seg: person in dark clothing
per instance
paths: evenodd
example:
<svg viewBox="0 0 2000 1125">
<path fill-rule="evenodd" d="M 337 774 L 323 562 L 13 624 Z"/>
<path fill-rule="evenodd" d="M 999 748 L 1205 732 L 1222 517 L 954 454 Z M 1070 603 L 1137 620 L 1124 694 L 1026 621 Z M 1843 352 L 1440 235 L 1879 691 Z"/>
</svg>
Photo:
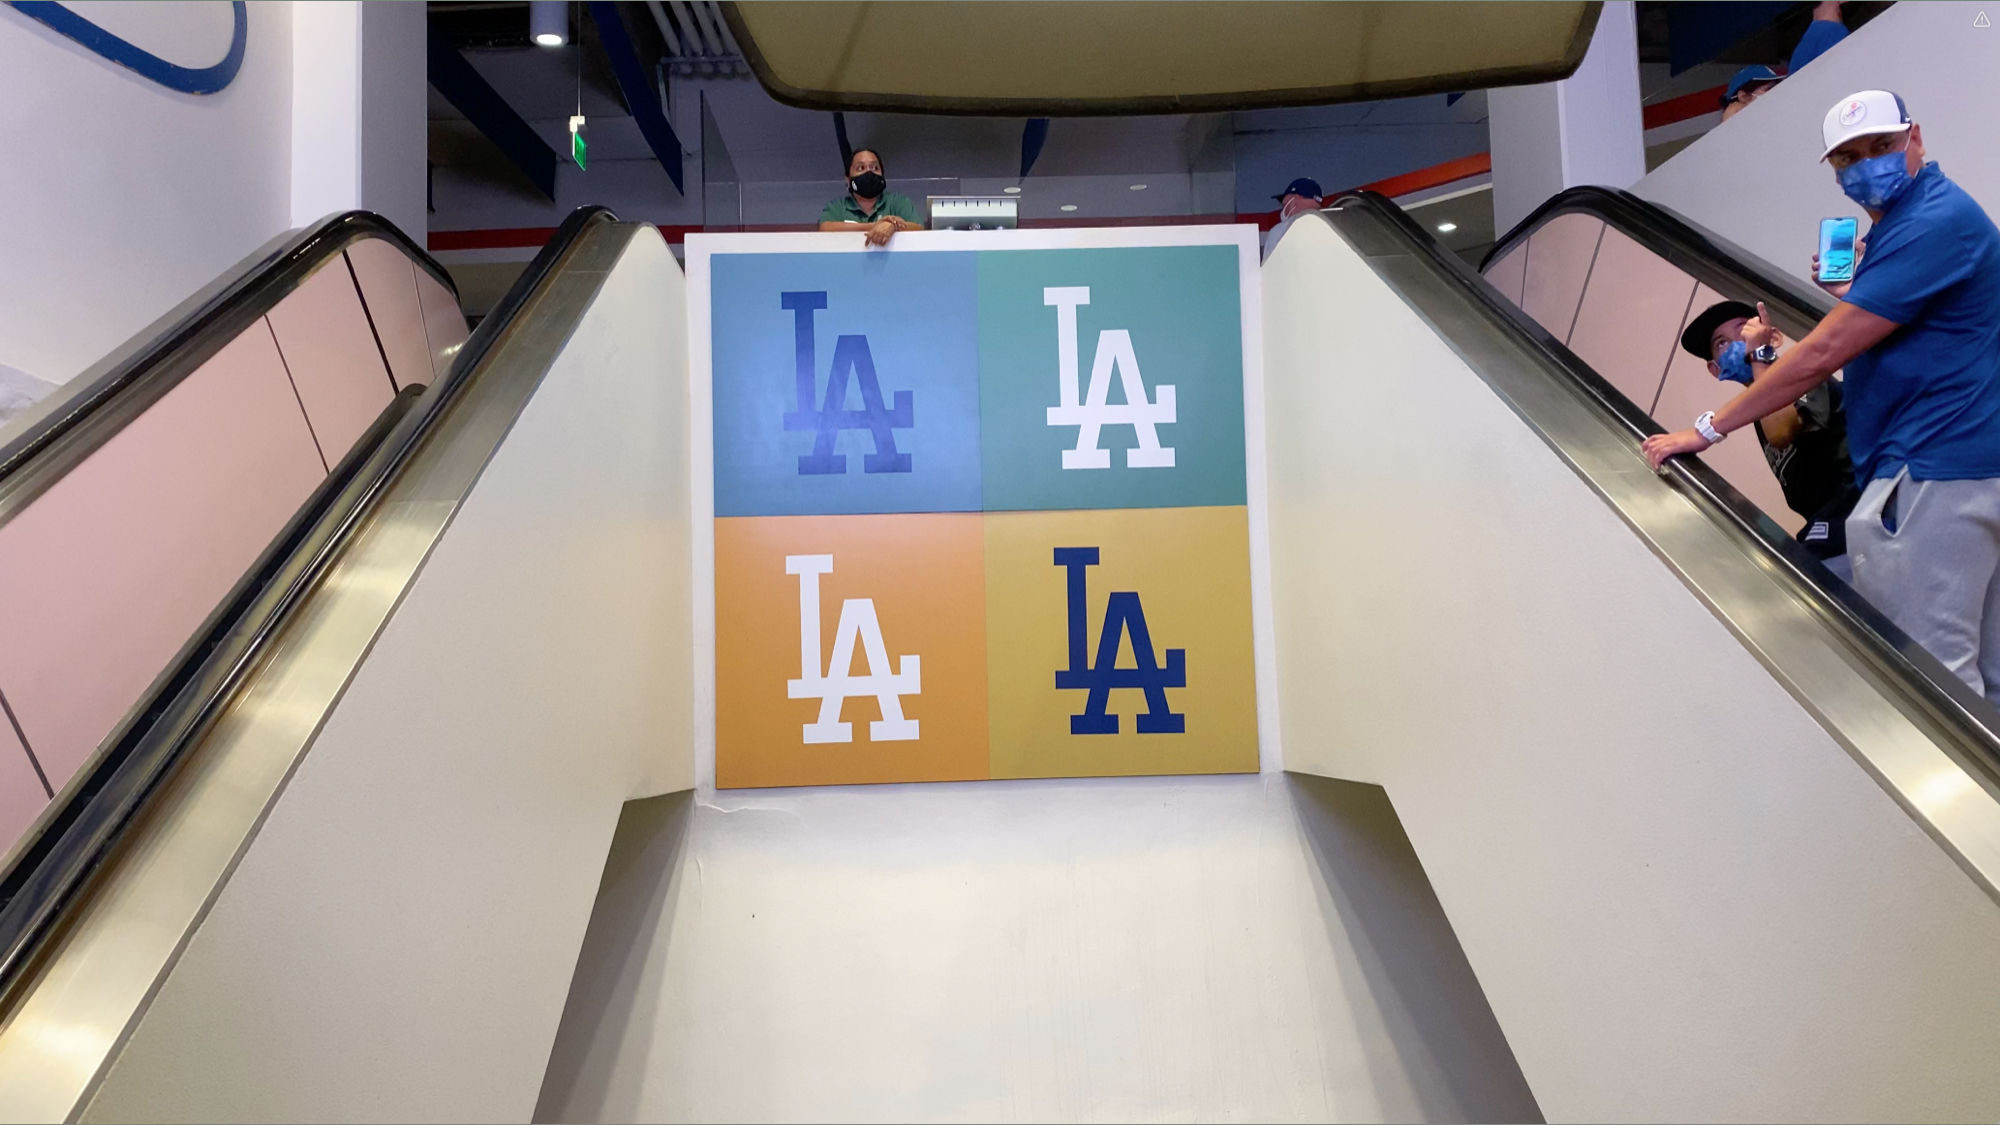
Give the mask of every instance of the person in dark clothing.
<svg viewBox="0 0 2000 1125">
<path fill-rule="evenodd" d="M 1849 454 L 1842 387 L 1831 378 L 1753 424 L 1762 449 L 1790 507 L 1807 521 L 1796 538 L 1844 582 L 1852 579 L 1846 549 L 1845 520 L 1860 497 Z M 1713 376 L 1748 386 L 1777 356 L 1783 337 L 1770 323 L 1764 308 L 1726 299 L 1709 307 L 1688 324 L 1681 337 L 1682 349 L 1704 360 Z"/>
</svg>

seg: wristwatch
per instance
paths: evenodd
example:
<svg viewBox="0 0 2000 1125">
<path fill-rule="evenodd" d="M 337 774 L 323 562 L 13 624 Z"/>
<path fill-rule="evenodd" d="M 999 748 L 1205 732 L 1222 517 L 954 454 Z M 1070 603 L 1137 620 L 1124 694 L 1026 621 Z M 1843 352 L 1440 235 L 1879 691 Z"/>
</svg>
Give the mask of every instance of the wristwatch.
<svg viewBox="0 0 2000 1125">
<path fill-rule="evenodd" d="M 1704 439 L 1712 445 L 1723 441 L 1727 435 L 1713 428 L 1714 411 L 1705 411 L 1695 419 L 1693 427 Z"/>
<path fill-rule="evenodd" d="M 1750 358 L 1759 363 L 1769 364 L 1777 361 L 1779 354 L 1774 345 L 1767 343 L 1750 352 Z"/>
</svg>

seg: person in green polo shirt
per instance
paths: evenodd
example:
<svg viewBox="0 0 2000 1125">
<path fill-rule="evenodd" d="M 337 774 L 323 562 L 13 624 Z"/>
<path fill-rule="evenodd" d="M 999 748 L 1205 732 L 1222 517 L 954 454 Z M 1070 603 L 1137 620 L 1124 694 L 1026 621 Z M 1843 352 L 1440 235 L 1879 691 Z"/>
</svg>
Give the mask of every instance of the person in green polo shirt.
<svg viewBox="0 0 2000 1125">
<path fill-rule="evenodd" d="M 847 169 L 849 193 L 828 203 L 821 213 L 818 229 L 823 232 L 864 230 L 867 244 L 884 246 L 897 231 L 922 229 L 917 207 L 907 196 L 887 190 L 881 157 L 875 150 L 864 148 L 852 152 Z"/>
</svg>

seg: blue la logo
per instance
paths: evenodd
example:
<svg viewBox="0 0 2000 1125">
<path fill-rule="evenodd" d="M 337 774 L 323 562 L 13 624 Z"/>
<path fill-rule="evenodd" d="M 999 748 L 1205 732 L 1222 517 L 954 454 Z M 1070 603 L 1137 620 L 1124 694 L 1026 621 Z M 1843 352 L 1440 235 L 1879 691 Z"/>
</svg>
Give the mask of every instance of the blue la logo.
<svg viewBox="0 0 2000 1125">
<path fill-rule="evenodd" d="M 1053 564 L 1067 568 L 1067 628 L 1069 667 L 1055 672 L 1055 687 L 1060 690 L 1088 690 L 1084 712 L 1071 717 L 1071 734 L 1118 734 L 1119 718 L 1107 710 L 1112 689 L 1141 689 L 1148 709 L 1136 718 L 1137 733 L 1185 733 L 1185 714 L 1172 712 L 1164 689 L 1187 687 L 1185 649 L 1165 649 L 1165 667 L 1157 660 L 1138 593 L 1129 591 L 1109 593 L 1095 663 L 1089 664 L 1086 611 L 1087 569 L 1101 561 L 1098 547 L 1055 548 Z M 1122 637 L 1129 635 L 1136 665 L 1128 670 L 1115 666 Z"/>
<path fill-rule="evenodd" d="M 846 456 L 834 451 L 840 430 L 866 430 L 872 437 L 874 450 L 863 458 L 865 473 L 911 473 L 912 455 L 897 450 L 894 430 L 913 428 L 913 396 L 910 390 L 895 391 L 893 408 L 886 407 L 866 335 L 844 333 L 837 338 L 822 407 L 813 408 L 816 387 L 814 313 L 829 306 L 827 291 L 781 292 L 781 306 L 794 312 L 796 408 L 783 415 L 783 428 L 789 432 L 814 432 L 814 452 L 798 457 L 798 475 L 837 475 L 846 473 Z M 858 382 L 863 405 L 859 411 L 845 408 L 850 379 Z"/>
</svg>

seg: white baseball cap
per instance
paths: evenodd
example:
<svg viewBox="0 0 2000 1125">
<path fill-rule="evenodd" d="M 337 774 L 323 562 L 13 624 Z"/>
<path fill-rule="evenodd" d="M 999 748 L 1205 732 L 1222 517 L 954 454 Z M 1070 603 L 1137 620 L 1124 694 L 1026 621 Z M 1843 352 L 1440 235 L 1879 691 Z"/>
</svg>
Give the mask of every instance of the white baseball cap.
<svg viewBox="0 0 2000 1125">
<path fill-rule="evenodd" d="M 1823 122 L 1824 160 L 1839 146 L 1857 137 L 1907 131 L 1912 121 L 1900 96 L 1886 90 L 1865 90 L 1850 95 L 1834 105 L 1827 113 Z"/>
</svg>

